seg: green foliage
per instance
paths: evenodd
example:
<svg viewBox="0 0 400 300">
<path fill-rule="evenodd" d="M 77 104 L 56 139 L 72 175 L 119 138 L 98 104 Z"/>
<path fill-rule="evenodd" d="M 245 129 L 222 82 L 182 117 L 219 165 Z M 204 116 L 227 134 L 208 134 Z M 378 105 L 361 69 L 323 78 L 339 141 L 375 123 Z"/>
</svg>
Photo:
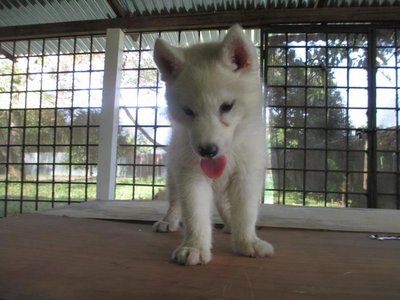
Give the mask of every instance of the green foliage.
<svg viewBox="0 0 400 300">
<path fill-rule="evenodd" d="M 35 183 L 13 183 L 7 185 L 7 216 L 19 214 L 21 210 L 25 213 L 36 211 L 36 206 L 40 209 L 45 209 L 54 207 L 66 206 L 70 198 L 72 202 L 78 202 L 96 199 L 96 186 L 94 181 L 92 184 L 83 184 L 79 177 L 74 177 L 69 184 L 67 178 L 58 178 L 56 183 L 41 182 Z M 152 178 L 137 178 L 135 183 L 139 185 L 135 186 L 135 200 L 152 200 L 152 186 L 139 186 L 142 184 L 152 184 Z M 117 178 L 117 187 L 116 200 L 128 200 L 132 199 L 132 195 L 133 183 L 132 179 L 126 178 Z M 0 217 L 4 216 L 5 194 L 6 189 L 4 182 L 0 182 Z M 161 177 L 156 177 L 154 184 L 161 186 L 165 185 L 165 178 Z M 162 187 L 155 187 L 156 194 Z"/>
</svg>

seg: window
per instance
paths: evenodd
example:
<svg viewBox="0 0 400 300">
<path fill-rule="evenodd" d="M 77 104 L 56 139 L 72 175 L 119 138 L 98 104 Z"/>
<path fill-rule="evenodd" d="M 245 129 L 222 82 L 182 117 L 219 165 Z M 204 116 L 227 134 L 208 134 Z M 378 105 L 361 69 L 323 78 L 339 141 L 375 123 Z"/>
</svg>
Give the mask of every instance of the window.
<svg viewBox="0 0 400 300">
<path fill-rule="evenodd" d="M 257 47 L 262 65 L 261 70 L 265 83 L 267 130 L 271 163 L 266 175 L 264 197 L 266 203 L 313 206 L 400 208 L 399 155 L 400 34 L 399 28 L 380 28 L 372 25 L 358 26 L 285 26 L 246 30 L 247 35 Z M 1 42 L 0 69 L 0 216 L 13 214 L 95 199 L 99 140 L 99 121 L 101 109 L 106 37 L 99 35 L 5 41 Z M 187 45 L 221 39 L 226 30 L 195 30 L 186 31 L 126 33 L 121 82 L 116 190 L 115 198 L 119 200 L 153 199 L 165 185 L 165 156 L 171 126 L 166 115 L 165 90 L 152 58 L 152 49 L 155 39 L 160 36 L 175 45 Z"/>
<path fill-rule="evenodd" d="M 374 158 L 376 162 L 376 183 L 377 207 L 394 208 L 400 208 L 400 194 L 399 177 L 400 171 L 399 150 L 399 113 L 400 91 L 400 29 L 395 30 L 377 30 L 375 43 L 376 49 L 376 116 L 376 155 Z"/>
<path fill-rule="evenodd" d="M 265 30 L 265 75 L 269 105 L 268 112 L 270 128 L 271 169 L 267 177 L 266 195 L 273 198 L 273 203 L 300 205 L 347 207 L 376 207 L 399 208 L 398 170 L 399 164 L 398 129 L 399 69 L 399 43 L 398 30 L 388 29 L 376 29 L 352 31 L 351 27 L 335 30 L 329 27 L 317 31 L 312 27 L 303 32 L 301 28 L 296 27 L 288 30 Z M 376 67 L 376 79 L 372 76 Z"/>
<path fill-rule="evenodd" d="M 96 192 L 96 183 L 99 119 L 101 106 L 105 40 L 104 36 L 78 36 L 80 37 L 42 39 L 2 42 L 1 47 L 4 52 L 9 53 L 8 57 L 0 56 L 0 216 L 30 211 L 94 199 Z"/>
<path fill-rule="evenodd" d="M 123 55 L 123 65 L 121 87 L 118 159 L 116 190 L 116 199 L 122 200 L 143 199 L 153 199 L 160 188 L 165 187 L 165 148 L 168 140 L 170 125 L 165 114 L 165 102 L 162 95 L 163 87 L 159 79 L 157 70 L 153 60 L 152 49 L 155 39 L 159 35 L 154 33 L 142 33 L 144 34 L 126 35 L 125 40 L 125 49 Z"/>
</svg>

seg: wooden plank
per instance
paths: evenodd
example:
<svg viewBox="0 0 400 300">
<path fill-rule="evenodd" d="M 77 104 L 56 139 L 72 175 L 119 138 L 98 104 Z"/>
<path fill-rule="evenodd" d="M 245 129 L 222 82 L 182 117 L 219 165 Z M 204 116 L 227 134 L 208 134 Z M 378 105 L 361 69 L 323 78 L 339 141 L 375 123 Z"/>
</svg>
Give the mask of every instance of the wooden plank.
<svg viewBox="0 0 400 300">
<path fill-rule="evenodd" d="M 285 206 L 275 205 L 261 205 L 260 210 L 258 224 L 259 226 L 287 228 L 322 230 L 366 232 L 375 233 L 383 233 L 387 232 L 400 233 L 400 210 L 372 209 L 330 208 Z M 67 207 L 57 208 L 39 212 L 39 214 L 83 218 L 104 219 L 127 220 L 146 221 L 153 222 L 161 219 L 167 209 L 167 202 L 163 200 L 155 200 L 153 201 L 92 201 L 79 204 L 74 204 Z M 215 223 L 222 223 L 216 211 L 213 214 L 213 219 Z"/>
<path fill-rule="evenodd" d="M 47 24 L 42 24 L 8 27 L 1 28 L 0 35 L 0 40 L 16 39 L 38 37 L 62 36 L 84 34 L 105 34 L 107 28 L 121 28 L 125 30 L 134 32 L 143 31 L 174 30 L 205 29 L 211 29 L 226 28 L 235 23 L 239 23 L 245 27 L 261 27 L 276 24 L 322 23 L 365 22 L 381 22 L 391 25 L 395 22 L 400 22 L 400 7 L 361 7 L 339 8 L 313 8 L 291 9 L 271 9 L 240 11 L 220 11 L 209 13 L 171 14 L 152 16 L 133 16 L 110 19 L 92 20 Z"/>
<path fill-rule="evenodd" d="M 169 262 L 170 253 L 181 241 L 181 233 L 162 234 L 153 232 L 149 225 L 36 215 L 26 215 L 0 220 L 0 299 L 51 299 L 55 300 L 68 299 L 80 300 L 103 299 L 177 299 L 319 299 L 398 299 L 400 292 L 398 277 L 400 273 L 400 242 L 381 242 L 369 239 L 365 233 L 347 233 L 276 229 L 260 230 L 258 235 L 274 244 L 276 252 L 272 258 L 259 258 L 255 259 L 237 256 L 231 250 L 230 236 L 218 230 L 214 230 L 213 260 L 206 266 L 182 267 Z"/>
</svg>

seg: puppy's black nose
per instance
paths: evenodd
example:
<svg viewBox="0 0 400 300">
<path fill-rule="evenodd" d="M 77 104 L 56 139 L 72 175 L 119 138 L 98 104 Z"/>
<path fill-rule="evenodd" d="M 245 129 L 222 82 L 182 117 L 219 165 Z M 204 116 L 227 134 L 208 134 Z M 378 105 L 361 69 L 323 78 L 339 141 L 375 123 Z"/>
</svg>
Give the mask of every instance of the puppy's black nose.
<svg viewBox="0 0 400 300">
<path fill-rule="evenodd" d="M 207 145 L 199 146 L 198 151 L 199 153 L 202 157 L 211 158 L 215 157 L 218 153 L 218 146 L 214 144 L 205 144 Z"/>
</svg>

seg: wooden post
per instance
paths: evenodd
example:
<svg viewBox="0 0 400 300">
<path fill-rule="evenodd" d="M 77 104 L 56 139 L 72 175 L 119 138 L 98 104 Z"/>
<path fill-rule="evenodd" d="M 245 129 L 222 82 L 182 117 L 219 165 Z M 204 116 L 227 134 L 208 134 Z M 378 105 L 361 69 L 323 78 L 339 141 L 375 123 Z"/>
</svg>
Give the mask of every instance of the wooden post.
<svg viewBox="0 0 400 300">
<path fill-rule="evenodd" d="M 102 106 L 99 135 L 99 149 L 98 162 L 97 187 L 96 196 L 97 200 L 115 200 L 115 187 L 117 160 L 117 147 L 119 111 L 119 93 L 122 63 L 122 58 L 124 42 L 124 33 L 118 28 L 107 29 L 103 89 Z"/>
</svg>

